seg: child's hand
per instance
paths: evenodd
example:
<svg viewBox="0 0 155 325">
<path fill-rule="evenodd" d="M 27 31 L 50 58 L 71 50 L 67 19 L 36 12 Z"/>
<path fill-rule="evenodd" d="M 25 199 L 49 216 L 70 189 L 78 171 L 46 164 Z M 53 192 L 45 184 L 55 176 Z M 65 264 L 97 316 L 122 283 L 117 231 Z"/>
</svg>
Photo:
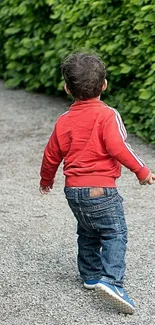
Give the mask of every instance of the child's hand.
<svg viewBox="0 0 155 325">
<path fill-rule="evenodd" d="M 50 191 L 51 190 L 50 186 L 40 186 L 39 190 L 42 195 L 46 194 L 47 195 Z"/>
<path fill-rule="evenodd" d="M 145 184 L 153 185 L 151 184 L 155 183 L 155 174 L 150 172 L 150 173 L 146 179 L 139 182 L 141 185 L 147 185 Z"/>
</svg>

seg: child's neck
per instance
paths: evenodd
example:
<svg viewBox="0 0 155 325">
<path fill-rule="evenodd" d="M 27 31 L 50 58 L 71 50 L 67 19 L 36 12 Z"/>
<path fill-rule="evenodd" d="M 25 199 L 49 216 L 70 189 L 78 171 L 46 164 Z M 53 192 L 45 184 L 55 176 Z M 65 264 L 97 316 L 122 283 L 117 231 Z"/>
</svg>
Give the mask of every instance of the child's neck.
<svg viewBox="0 0 155 325">
<path fill-rule="evenodd" d="M 82 101 L 95 100 L 100 100 L 100 94 L 99 96 L 91 98 L 85 99 L 73 99 L 77 102 Z"/>
</svg>

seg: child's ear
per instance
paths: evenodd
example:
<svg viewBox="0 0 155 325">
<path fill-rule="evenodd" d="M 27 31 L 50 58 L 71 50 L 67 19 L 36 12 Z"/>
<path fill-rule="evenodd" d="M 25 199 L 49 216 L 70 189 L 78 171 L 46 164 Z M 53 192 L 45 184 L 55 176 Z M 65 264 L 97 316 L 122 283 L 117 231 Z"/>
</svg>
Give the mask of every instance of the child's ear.
<svg viewBox="0 0 155 325">
<path fill-rule="evenodd" d="M 105 91 L 107 88 L 107 83 L 108 85 L 107 80 L 106 78 L 105 80 L 102 87 L 102 91 Z"/>
<path fill-rule="evenodd" d="M 69 96 L 70 92 L 68 88 L 66 82 L 64 85 L 64 88 L 67 94 L 68 94 Z"/>
</svg>

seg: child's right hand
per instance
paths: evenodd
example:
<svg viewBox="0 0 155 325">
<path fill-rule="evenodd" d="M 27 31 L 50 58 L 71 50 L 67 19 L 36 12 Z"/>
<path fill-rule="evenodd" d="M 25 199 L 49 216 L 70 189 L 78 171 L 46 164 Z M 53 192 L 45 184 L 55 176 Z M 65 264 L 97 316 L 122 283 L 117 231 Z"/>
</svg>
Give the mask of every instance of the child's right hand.
<svg viewBox="0 0 155 325">
<path fill-rule="evenodd" d="M 147 185 L 145 184 L 153 185 L 151 184 L 155 183 L 155 174 L 150 172 L 150 173 L 146 179 L 138 182 L 142 185 Z"/>
<path fill-rule="evenodd" d="M 39 190 L 42 195 L 46 194 L 47 195 L 50 191 L 51 190 L 50 186 L 40 186 Z"/>
</svg>

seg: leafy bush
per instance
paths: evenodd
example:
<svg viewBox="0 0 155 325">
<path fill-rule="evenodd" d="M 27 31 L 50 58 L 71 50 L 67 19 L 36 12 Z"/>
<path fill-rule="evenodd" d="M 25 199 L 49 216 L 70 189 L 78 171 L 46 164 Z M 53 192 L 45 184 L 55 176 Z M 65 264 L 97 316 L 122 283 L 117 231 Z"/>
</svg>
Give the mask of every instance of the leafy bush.
<svg viewBox="0 0 155 325">
<path fill-rule="evenodd" d="M 129 131 L 136 134 L 149 142 L 155 143 L 155 45 L 154 41 L 155 33 L 155 21 L 154 0 L 126 0 L 122 1 L 82 0 L 34 0 L 30 1 L 26 0 L 21 1 L 17 0 L 3 0 L 0 4 L 0 18 L 1 22 L 0 31 L 0 41 L 1 45 L 0 62 L 0 74 L 5 80 L 6 87 L 24 87 L 28 90 L 45 90 L 48 94 L 63 90 L 63 82 L 60 71 L 60 64 L 64 57 L 70 53 L 81 49 L 98 53 L 102 57 L 108 68 L 108 72 L 109 88 L 106 94 L 107 102 L 120 110 L 126 125 Z"/>
</svg>

